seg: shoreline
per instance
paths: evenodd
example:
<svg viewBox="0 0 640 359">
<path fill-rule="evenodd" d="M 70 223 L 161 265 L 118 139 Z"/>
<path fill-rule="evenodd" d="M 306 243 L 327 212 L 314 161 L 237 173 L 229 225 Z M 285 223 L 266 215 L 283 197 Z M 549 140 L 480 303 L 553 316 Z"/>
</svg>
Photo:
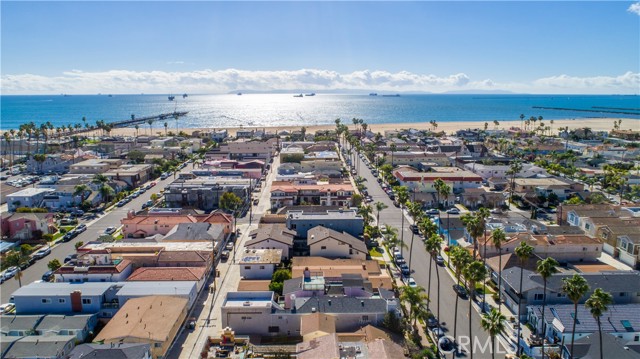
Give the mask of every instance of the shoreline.
<svg viewBox="0 0 640 359">
<path fill-rule="evenodd" d="M 567 126 L 571 129 L 588 127 L 595 131 L 609 131 L 613 129 L 613 121 L 622 120 L 621 129 L 640 130 L 640 120 L 631 118 L 608 117 L 610 118 L 586 118 L 554 120 L 553 126 L 550 120 L 542 119 L 546 126 L 552 126 L 551 135 L 557 134 L 559 128 Z M 234 136 L 238 130 L 264 129 L 269 132 L 299 130 L 304 126 L 309 134 L 318 131 L 335 129 L 335 124 L 317 125 L 310 125 L 306 126 L 302 124 L 298 126 L 270 126 L 262 127 L 254 126 L 232 127 L 200 127 L 178 128 L 178 130 L 190 134 L 194 131 L 205 131 L 226 129 L 230 136 Z M 428 122 L 401 122 L 397 123 L 389 123 L 367 124 L 369 130 L 375 133 L 379 132 L 384 135 L 384 131 L 403 129 L 429 130 L 433 126 Z M 484 129 L 485 121 L 459 121 L 454 122 L 437 122 L 436 132 L 444 131 L 448 134 L 461 129 Z M 498 129 L 507 129 L 511 127 L 521 127 L 521 121 L 501 121 L 497 127 L 491 122 L 487 121 L 489 130 Z M 136 128 L 130 127 L 112 129 L 111 134 L 123 136 L 135 136 Z M 163 126 L 156 126 L 152 129 L 154 135 L 164 136 L 165 132 Z M 139 130 L 139 136 L 149 136 L 149 127 L 142 124 Z M 342 122 L 351 129 L 355 128 L 353 122 L 346 122 Z M 167 131 L 176 133 L 176 128 L 169 126 Z M 9 131 L 0 129 L 0 134 Z M 88 136 L 94 132 L 85 132 Z"/>
<path fill-rule="evenodd" d="M 567 126 L 571 129 L 588 127 L 595 131 L 609 131 L 613 129 L 613 122 L 622 119 L 621 129 L 625 129 L 640 130 L 640 120 L 627 118 L 612 118 L 582 119 L 573 119 L 555 120 L 552 126 L 549 120 L 543 120 L 546 126 L 551 126 L 553 135 L 557 134 L 559 128 Z M 177 130 L 190 134 L 194 131 L 205 131 L 226 129 L 229 133 L 229 135 L 234 136 L 238 130 L 265 129 L 267 132 L 300 130 L 304 126 L 309 134 L 318 131 L 335 129 L 335 124 L 326 124 L 328 125 L 292 126 L 248 127 L 212 127 L 190 128 L 180 128 Z M 375 133 L 379 132 L 384 135 L 385 131 L 410 128 L 418 130 L 427 130 L 433 128 L 429 122 L 408 122 L 406 123 L 397 123 L 367 124 L 369 130 Z M 462 129 L 484 129 L 484 121 L 461 121 L 459 122 L 438 122 L 436 130 L 438 132 L 442 131 L 449 133 Z M 130 136 L 135 135 L 135 128 L 118 128 L 111 131 L 112 135 L 126 135 Z M 521 127 L 521 121 L 503 121 L 498 124 L 497 129 L 507 129 L 511 127 Z M 149 135 L 149 130 L 148 126 L 142 126 L 139 130 L 139 136 Z M 153 134 L 157 134 L 164 135 L 164 129 L 159 127 L 154 127 Z M 354 127 L 353 122 L 342 122 L 352 130 Z M 493 122 L 487 122 L 490 130 L 496 128 Z M 176 129 L 169 126 L 168 130 L 175 133 Z"/>
</svg>

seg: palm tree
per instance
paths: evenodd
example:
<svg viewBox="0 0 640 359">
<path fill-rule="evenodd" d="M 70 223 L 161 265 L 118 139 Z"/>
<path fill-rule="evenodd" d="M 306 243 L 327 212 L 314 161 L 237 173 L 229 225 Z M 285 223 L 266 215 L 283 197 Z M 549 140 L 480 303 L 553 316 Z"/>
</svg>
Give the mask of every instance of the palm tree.
<svg viewBox="0 0 640 359">
<path fill-rule="evenodd" d="M 11 142 L 11 140 L 9 132 L 5 131 L 2 135 L 4 138 L 4 140 L 7 145 L 7 147 L 11 147 L 9 145 Z M 9 161 L 10 159 L 9 167 L 12 167 L 13 165 L 11 160 L 11 156 L 9 154 Z"/>
<path fill-rule="evenodd" d="M 164 122 L 165 132 L 165 137 L 167 137 L 168 122 Z"/>
<path fill-rule="evenodd" d="M 511 177 L 510 186 L 510 191 L 509 204 L 508 202 L 509 208 L 510 208 L 512 200 L 513 200 L 513 195 L 515 188 L 515 178 L 518 173 L 522 170 L 522 165 L 520 161 L 521 160 L 515 159 L 510 165 L 510 166 L 509 170 L 505 173 Z"/>
<path fill-rule="evenodd" d="M 112 187 L 106 184 L 103 184 L 99 189 L 99 191 L 102 197 L 104 202 L 108 204 L 109 200 L 114 193 L 115 195 L 115 192 Z"/>
<path fill-rule="evenodd" d="M 473 338 L 472 325 L 472 303 L 475 299 L 476 289 L 476 283 L 480 282 L 485 280 L 487 273 L 486 268 L 482 262 L 478 261 L 473 261 L 467 265 L 463 271 L 463 275 L 466 279 L 470 294 L 468 311 L 469 321 L 469 334 L 470 338 Z M 470 351 L 471 355 L 470 358 L 473 359 L 473 350 Z"/>
<path fill-rule="evenodd" d="M 363 217 L 364 225 L 365 227 L 369 225 L 371 218 L 372 213 L 372 209 L 370 205 L 362 204 L 358 209 L 357 213 Z"/>
<path fill-rule="evenodd" d="M 78 194 L 81 198 L 81 204 L 83 203 L 85 199 L 85 195 L 87 191 L 90 191 L 90 189 L 87 185 L 83 184 L 75 185 L 73 195 L 76 196 L 78 196 Z"/>
<path fill-rule="evenodd" d="M 535 249 L 530 245 L 523 241 L 514 251 L 516 255 L 520 261 L 520 281 L 518 295 L 518 320 L 519 322 L 521 317 L 522 303 L 522 298 L 523 300 L 522 291 L 523 275 L 524 267 L 526 262 L 532 255 Z M 517 338 L 518 346 L 517 354 L 520 355 L 520 348 L 519 341 L 521 330 L 521 325 L 519 325 L 518 328 Z"/>
<path fill-rule="evenodd" d="M 93 178 L 92 179 L 92 183 L 97 184 L 104 184 L 108 182 L 109 182 L 109 178 L 102 174 L 95 174 Z"/>
<path fill-rule="evenodd" d="M 613 303 L 613 299 L 611 294 L 607 292 L 604 292 L 601 288 L 597 288 L 594 292 L 585 303 L 585 305 L 590 311 L 592 315 L 597 322 L 598 326 L 599 337 L 600 345 L 600 359 L 604 359 L 603 352 L 602 343 L 601 316 L 608 310 L 607 306 Z"/>
<path fill-rule="evenodd" d="M 396 196 L 397 200 L 400 205 L 402 222 L 401 223 L 401 229 L 400 234 L 401 240 L 404 244 L 404 226 L 405 218 L 403 210 L 404 207 L 408 201 L 409 198 L 408 189 L 406 186 L 396 186 L 394 189 L 395 193 L 396 191 Z"/>
<path fill-rule="evenodd" d="M 450 259 L 453 264 L 455 268 L 456 283 L 460 286 L 461 277 L 463 269 L 473 260 L 471 256 L 468 251 L 459 246 L 453 246 L 450 250 L 449 255 Z M 454 313 L 454 341 L 457 337 L 457 317 L 459 297 L 460 296 L 456 295 L 456 299 Z"/>
<path fill-rule="evenodd" d="M 525 115 L 523 114 L 520 115 L 521 125 L 521 131 L 523 126 L 523 121 L 525 117 Z"/>
<path fill-rule="evenodd" d="M 501 310 L 501 286 L 502 280 L 501 276 L 502 270 L 502 260 L 501 256 L 502 252 L 502 245 L 506 240 L 506 234 L 501 228 L 497 228 L 493 230 L 491 237 L 493 244 L 498 251 L 499 264 L 498 269 L 499 270 L 498 277 L 498 291 L 497 289 L 498 295 L 498 310 Z"/>
<path fill-rule="evenodd" d="M 558 272 L 557 266 L 559 265 L 555 259 L 551 257 L 546 258 L 538 261 L 537 264 L 536 270 L 541 276 L 543 280 L 544 285 L 543 294 L 542 317 L 542 333 L 543 337 L 542 344 L 542 359 L 544 359 L 545 354 L 544 349 L 544 345 L 546 334 L 545 311 L 546 303 L 547 299 L 546 295 L 547 283 L 548 278 L 552 276 L 553 274 Z"/>
<path fill-rule="evenodd" d="M 149 124 L 150 128 L 150 137 L 153 134 L 152 131 L 153 119 L 150 119 L 146 122 Z"/>
<path fill-rule="evenodd" d="M 137 124 L 133 127 L 135 127 L 136 133 L 136 143 L 137 141 L 139 129 L 140 126 Z"/>
<path fill-rule="evenodd" d="M 492 358 L 495 358 L 495 354 L 496 350 L 495 345 L 495 337 L 501 333 L 505 328 L 504 322 L 506 318 L 500 311 L 493 307 L 490 312 L 484 314 L 481 321 L 481 325 L 484 330 L 488 332 L 491 338 L 492 344 Z"/>
<path fill-rule="evenodd" d="M 390 145 L 391 157 L 391 165 L 393 168 L 394 164 L 394 152 L 398 151 L 397 150 L 397 147 L 395 143 L 393 143 Z"/>
<path fill-rule="evenodd" d="M 430 237 L 429 236 L 425 242 L 425 247 L 426 251 L 430 254 L 431 260 L 430 268 L 431 268 L 431 264 L 435 264 L 436 272 L 436 281 L 437 303 L 437 314 L 438 320 L 440 317 L 440 288 L 439 267 L 436 262 L 436 256 L 441 252 L 442 238 L 436 233 L 432 233 Z M 440 327 L 440 324 L 437 325 Z"/>
<path fill-rule="evenodd" d="M 420 218 L 423 213 L 422 209 L 420 204 L 416 202 L 409 202 L 407 205 L 408 212 L 414 222 L 414 225 L 417 226 L 417 224 L 420 220 Z M 409 260 L 408 265 L 411 270 L 411 261 L 412 257 L 413 245 L 415 237 L 415 232 L 413 229 L 412 232 L 410 246 Z"/>
<path fill-rule="evenodd" d="M 376 218 L 376 220 L 378 228 L 380 228 L 380 212 L 388 207 L 386 204 L 380 201 L 377 201 L 375 204 L 375 208 L 377 213 Z"/>
<path fill-rule="evenodd" d="M 428 295 L 424 294 L 425 290 L 423 287 L 419 286 L 413 287 L 407 286 L 403 286 L 400 290 L 400 296 L 399 298 L 401 302 L 405 302 L 409 304 L 409 320 L 413 319 L 414 321 L 413 325 L 415 326 L 417 319 L 417 315 L 415 315 L 419 309 L 418 308 L 422 306 L 423 301 L 429 301 Z"/>
<path fill-rule="evenodd" d="M 573 327 L 571 341 L 570 358 L 574 358 L 573 353 L 574 345 L 574 341 L 576 326 L 578 319 L 578 305 L 583 296 L 588 292 L 590 288 L 586 280 L 582 276 L 578 274 L 574 274 L 571 278 L 563 278 L 562 290 L 573 303 L 574 305 Z"/>
</svg>

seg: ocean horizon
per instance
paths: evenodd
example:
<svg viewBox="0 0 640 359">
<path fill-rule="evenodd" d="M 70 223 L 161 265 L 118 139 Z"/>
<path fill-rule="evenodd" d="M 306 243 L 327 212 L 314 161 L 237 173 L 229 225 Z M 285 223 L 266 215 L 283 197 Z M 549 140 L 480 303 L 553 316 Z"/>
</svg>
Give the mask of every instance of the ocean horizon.
<svg viewBox="0 0 640 359">
<path fill-rule="evenodd" d="M 441 122 L 472 122 L 519 121 L 522 113 L 526 118 L 542 116 L 546 120 L 593 118 L 619 118 L 640 120 L 640 95 L 541 95 L 507 94 L 404 94 L 397 96 L 371 96 L 367 94 L 327 94 L 319 93 L 314 96 L 293 97 L 294 93 L 263 94 L 244 93 L 240 95 L 235 94 L 203 95 L 193 94 L 183 98 L 182 94 L 175 94 L 174 101 L 168 101 L 168 94 L 108 95 L 0 95 L 1 130 L 17 129 L 23 123 L 33 122 L 37 125 L 49 121 L 56 127 L 79 123 L 83 126 L 82 117 L 92 126 L 99 120 L 107 122 L 129 119 L 133 113 L 137 117 L 152 116 L 175 111 L 188 111 L 188 115 L 179 118 L 178 127 L 185 128 L 262 127 L 287 126 L 308 126 L 334 124 L 336 118 L 342 119 L 343 123 L 351 123 L 351 118 L 360 118 L 370 124 Z M 170 128 L 176 128 L 175 120 L 168 120 Z"/>
</svg>

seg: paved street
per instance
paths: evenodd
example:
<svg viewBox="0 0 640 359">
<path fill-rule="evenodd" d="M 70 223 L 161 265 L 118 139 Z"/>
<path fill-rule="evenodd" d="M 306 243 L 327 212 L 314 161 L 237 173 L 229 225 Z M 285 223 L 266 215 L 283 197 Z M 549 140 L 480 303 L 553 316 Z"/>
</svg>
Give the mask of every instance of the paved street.
<svg viewBox="0 0 640 359">
<path fill-rule="evenodd" d="M 44 258 L 37 261 L 30 267 L 23 271 L 22 284 L 27 284 L 37 280 L 41 280 L 42 275 L 48 270 L 47 263 L 53 259 L 57 259 L 62 263 L 67 255 L 75 253 L 75 243 L 82 241 L 85 243 L 96 239 L 108 227 L 113 226 L 117 228 L 120 226 L 120 219 L 125 217 L 129 210 L 140 210 L 143 203 L 149 200 L 151 194 L 160 192 L 160 190 L 173 181 L 173 175 L 165 180 L 156 179 L 157 185 L 148 190 L 143 194 L 120 208 L 116 207 L 98 218 L 85 223 L 89 226 L 86 231 L 70 241 L 65 243 L 61 242 L 52 248 L 52 253 Z M 12 293 L 19 288 L 19 282 L 13 278 L 3 283 L 0 287 L 0 291 L 1 303 L 8 303 Z M 190 163 L 183 171 L 192 169 Z"/>
<path fill-rule="evenodd" d="M 386 204 L 388 208 L 380 212 L 381 225 L 388 224 L 397 228 L 400 238 L 402 217 L 400 209 L 395 207 L 364 162 L 358 157 L 357 159 L 360 163 L 360 170 L 358 174 L 365 179 L 368 192 L 375 200 L 371 204 L 380 201 Z M 438 267 L 440 272 L 440 321 L 445 323 L 444 328 L 447 335 L 453 336 L 453 330 L 456 295 L 452 288 L 454 281 L 445 271 L 444 267 Z M 418 284 L 428 290 L 429 286 L 429 264 L 432 258 L 425 250 L 421 238 L 416 235 L 414 239 L 411 264 L 411 268 L 414 272 L 412 275 Z M 469 320 L 468 311 L 468 300 L 459 299 L 457 320 L 458 324 L 457 337 L 469 336 L 468 324 Z M 481 346 L 485 344 L 489 338 L 485 331 L 481 327 L 479 313 L 474 309 L 472 313 L 472 330 L 474 336 Z M 432 270 L 432 276 L 430 293 L 431 297 L 430 309 L 434 314 L 438 314 L 438 292 L 435 269 L 435 265 Z M 405 220 L 404 241 L 410 248 L 412 233 L 409 228 L 410 222 L 408 215 Z M 492 354 L 488 351 L 481 353 L 477 349 L 474 353 L 474 358 L 490 358 Z M 404 250 L 404 257 L 408 262 L 409 258 L 408 250 Z M 378 214 L 374 211 L 373 215 Z"/>
</svg>

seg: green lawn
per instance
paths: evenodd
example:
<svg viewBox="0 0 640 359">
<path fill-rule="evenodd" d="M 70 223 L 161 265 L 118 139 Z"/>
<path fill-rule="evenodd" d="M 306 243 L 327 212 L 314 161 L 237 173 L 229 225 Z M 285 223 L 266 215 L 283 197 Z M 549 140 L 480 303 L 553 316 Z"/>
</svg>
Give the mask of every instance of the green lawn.
<svg viewBox="0 0 640 359">
<path fill-rule="evenodd" d="M 377 248 L 372 248 L 369 252 L 370 256 L 373 257 L 382 257 L 384 252 L 384 249 L 381 247 L 375 247 Z"/>
</svg>

